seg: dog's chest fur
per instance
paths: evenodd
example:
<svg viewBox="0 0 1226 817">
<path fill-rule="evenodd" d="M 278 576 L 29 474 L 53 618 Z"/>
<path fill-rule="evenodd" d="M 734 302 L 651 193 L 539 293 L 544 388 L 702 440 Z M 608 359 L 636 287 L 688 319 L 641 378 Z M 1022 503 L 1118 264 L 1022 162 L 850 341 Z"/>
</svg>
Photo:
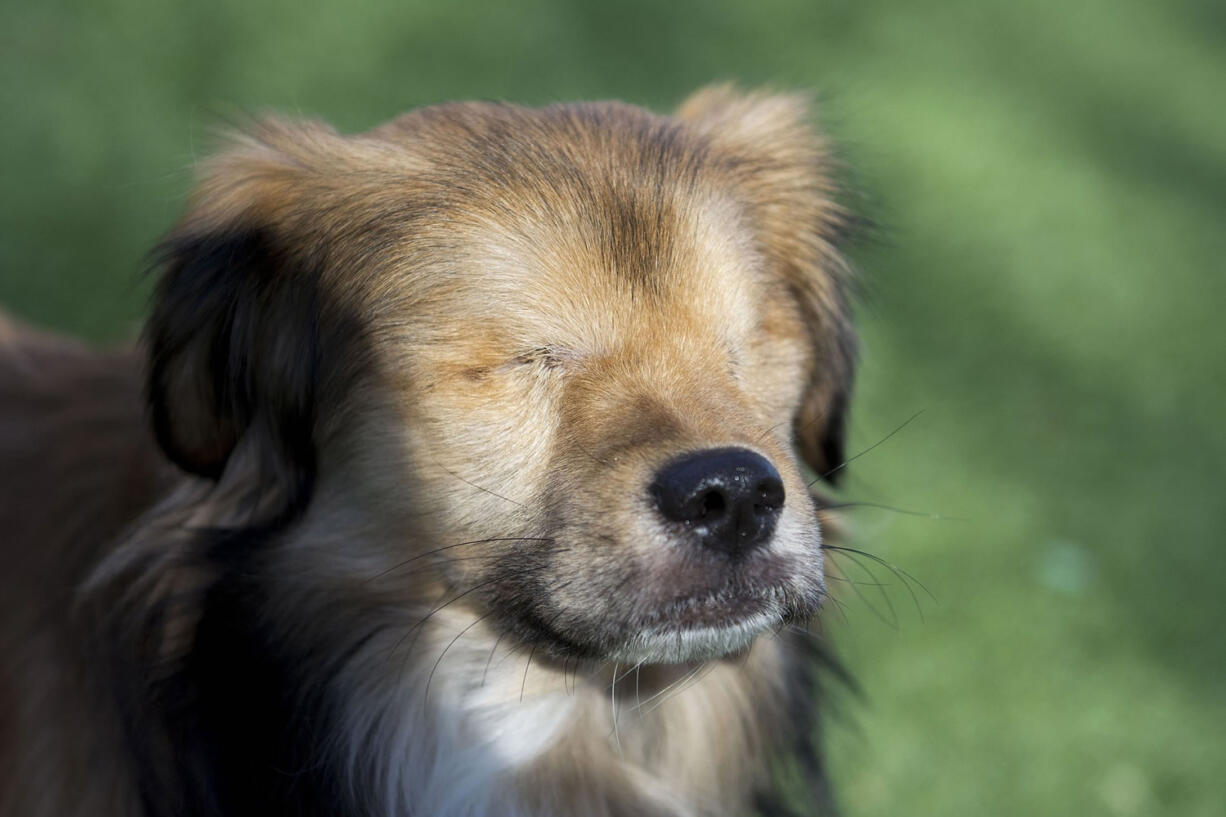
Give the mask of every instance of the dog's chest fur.
<svg viewBox="0 0 1226 817">
<path fill-rule="evenodd" d="M 642 682 L 644 670 L 612 663 L 583 669 L 548 663 L 527 651 L 502 644 L 470 615 L 442 615 L 415 650 L 418 659 L 406 661 L 406 684 L 365 697 L 358 687 L 371 677 L 358 662 L 344 697 L 349 701 L 342 731 L 350 737 L 347 760 L 359 777 L 369 775 L 386 814 L 481 815 L 707 815 L 745 812 L 753 785 L 766 783 L 759 760 L 765 755 L 764 734 L 778 715 L 773 703 L 783 698 L 783 689 L 769 678 L 782 676 L 774 644 L 763 643 L 729 667 L 720 664 L 670 669 L 668 677 Z M 382 745 L 378 763 L 361 772 L 363 746 Z M 387 661 L 382 648 L 374 648 L 366 660 Z"/>
</svg>

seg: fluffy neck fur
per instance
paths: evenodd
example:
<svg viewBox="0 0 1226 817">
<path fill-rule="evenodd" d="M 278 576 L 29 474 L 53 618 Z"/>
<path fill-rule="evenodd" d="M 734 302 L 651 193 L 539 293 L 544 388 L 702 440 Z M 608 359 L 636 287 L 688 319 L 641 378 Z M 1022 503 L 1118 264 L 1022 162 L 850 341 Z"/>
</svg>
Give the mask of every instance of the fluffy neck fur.
<svg viewBox="0 0 1226 817">
<path fill-rule="evenodd" d="M 646 669 L 607 664 L 575 670 L 540 660 L 529 651 L 498 643 L 496 635 L 471 613 L 440 613 L 416 646 L 403 652 L 378 638 L 336 683 L 347 703 L 340 729 L 346 769 L 352 779 L 366 781 L 360 798 L 371 813 L 439 815 L 705 815 L 746 813 L 753 785 L 763 783 L 764 731 L 779 713 L 762 711 L 783 696 L 776 685 L 778 657 L 771 642 L 760 643 L 742 659 L 689 667 Z"/>
</svg>

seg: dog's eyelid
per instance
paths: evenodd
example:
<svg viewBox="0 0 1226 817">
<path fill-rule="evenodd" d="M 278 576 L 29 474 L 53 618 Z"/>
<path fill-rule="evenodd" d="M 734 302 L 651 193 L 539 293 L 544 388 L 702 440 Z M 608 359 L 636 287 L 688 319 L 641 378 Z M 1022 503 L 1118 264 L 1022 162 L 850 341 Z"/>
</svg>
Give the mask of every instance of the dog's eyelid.
<svg viewBox="0 0 1226 817">
<path fill-rule="evenodd" d="M 547 345 L 532 348 L 515 355 L 511 362 L 520 365 L 528 365 L 535 364 L 550 368 L 559 367 L 578 360 L 580 356 L 577 351 L 558 346 Z"/>
</svg>

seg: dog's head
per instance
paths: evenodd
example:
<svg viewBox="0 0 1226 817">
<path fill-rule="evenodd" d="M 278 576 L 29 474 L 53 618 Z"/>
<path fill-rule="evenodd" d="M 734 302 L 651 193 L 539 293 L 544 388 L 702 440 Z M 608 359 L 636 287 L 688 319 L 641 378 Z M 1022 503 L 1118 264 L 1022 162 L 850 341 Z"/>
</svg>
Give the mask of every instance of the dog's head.
<svg viewBox="0 0 1226 817">
<path fill-rule="evenodd" d="M 419 110 L 362 136 L 344 137 L 317 123 L 266 122 L 207 165 L 189 215 L 169 238 L 150 331 L 150 394 L 158 437 L 171 459 L 187 470 L 225 482 L 241 473 L 276 527 L 323 503 L 371 536 L 351 541 L 374 575 L 400 563 L 385 581 L 436 587 L 437 599 L 471 606 L 501 629 L 552 655 L 656 663 L 705 659 L 740 650 L 760 633 L 815 611 L 823 595 L 821 533 L 800 460 L 821 476 L 840 466 L 855 347 L 848 316 L 846 272 L 835 247 L 848 219 L 834 201 L 827 149 L 808 124 L 803 100 L 717 89 L 699 93 L 670 118 L 620 104 L 562 105 L 533 110 L 497 104 L 457 104 Z"/>
</svg>

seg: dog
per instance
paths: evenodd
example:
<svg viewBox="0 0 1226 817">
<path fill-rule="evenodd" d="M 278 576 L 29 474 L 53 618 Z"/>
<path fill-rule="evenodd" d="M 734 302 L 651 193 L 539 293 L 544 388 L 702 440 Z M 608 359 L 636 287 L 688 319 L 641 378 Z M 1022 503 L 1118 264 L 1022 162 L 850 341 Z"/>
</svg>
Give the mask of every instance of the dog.
<svg viewBox="0 0 1226 817">
<path fill-rule="evenodd" d="M 452 103 L 416 110 L 362 135 L 345 136 L 318 122 L 267 118 L 245 129 L 202 166 L 185 215 L 156 251 L 156 290 L 141 344 L 105 353 L 4 320 L 0 333 L 0 438 L 5 573 L 0 598 L 0 813 L 6 816 L 268 815 L 685 817 L 826 812 L 826 783 L 816 745 L 815 654 L 804 628 L 824 599 L 823 514 L 808 484 L 841 468 L 856 345 L 849 307 L 854 278 L 839 249 L 850 227 L 830 149 L 801 96 L 713 87 L 696 93 L 669 117 L 619 103 L 559 104 L 533 110 L 500 103 Z M 781 763 L 799 764 L 805 792 L 788 800 L 772 782 Z"/>
</svg>

